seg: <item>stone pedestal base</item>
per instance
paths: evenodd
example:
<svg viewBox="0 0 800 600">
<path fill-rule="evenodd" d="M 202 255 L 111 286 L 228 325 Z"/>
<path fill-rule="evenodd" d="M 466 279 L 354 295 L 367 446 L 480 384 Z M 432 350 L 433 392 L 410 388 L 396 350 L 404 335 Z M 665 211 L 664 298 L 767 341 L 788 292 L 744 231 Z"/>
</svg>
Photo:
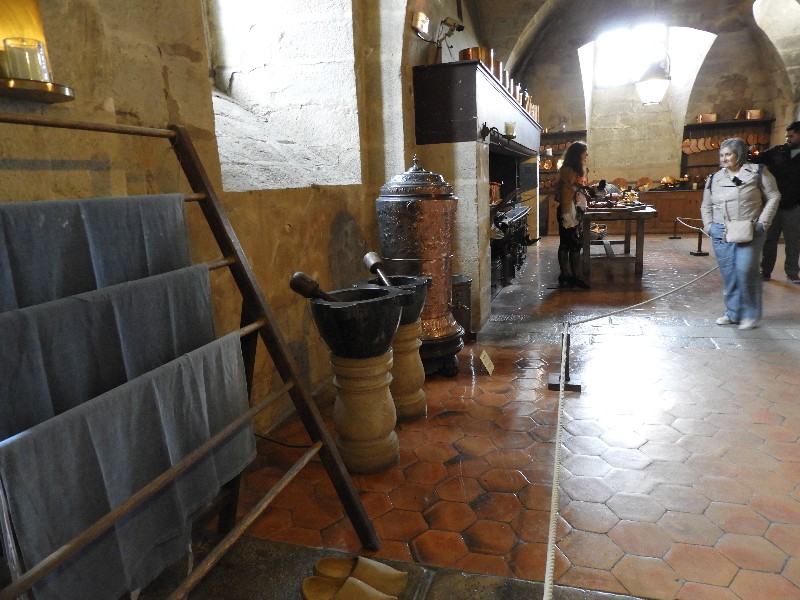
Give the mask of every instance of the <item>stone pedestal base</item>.
<svg viewBox="0 0 800 600">
<path fill-rule="evenodd" d="M 394 359 L 390 389 L 395 406 L 398 420 L 407 420 L 425 416 L 427 411 L 426 396 L 422 388 L 425 380 L 425 372 L 419 350 L 422 344 L 420 339 L 421 327 L 421 320 L 413 323 L 399 326 L 392 344 Z"/>
<path fill-rule="evenodd" d="M 362 474 L 378 472 L 394 465 L 399 460 L 399 443 L 394 429 L 397 420 L 395 407 L 389 388 L 392 378 L 390 371 L 393 361 L 393 354 L 391 350 L 382 356 L 360 359 L 343 358 L 330 354 L 337 396 L 334 407 L 334 423 L 337 434 L 336 443 L 344 463 L 351 473 Z"/>
</svg>

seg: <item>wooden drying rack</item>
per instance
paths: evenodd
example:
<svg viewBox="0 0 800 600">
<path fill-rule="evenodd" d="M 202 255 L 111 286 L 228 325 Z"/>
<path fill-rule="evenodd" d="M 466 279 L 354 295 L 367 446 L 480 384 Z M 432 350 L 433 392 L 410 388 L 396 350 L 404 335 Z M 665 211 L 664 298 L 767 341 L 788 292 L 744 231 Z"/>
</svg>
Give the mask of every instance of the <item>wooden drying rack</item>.
<svg viewBox="0 0 800 600">
<path fill-rule="evenodd" d="M 178 463 L 145 486 L 121 505 L 100 519 L 0 591 L 0 600 L 13 600 L 28 591 L 39 581 L 113 526 L 117 522 L 212 451 L 258 413 L 287 393 L 312 440 L 312 445 L 302 456 L 240 521 L 236 523 L 236 504 L 238 497 L 238 477 L 235 489 L 225 490 L 229 496 L 227 509 L 219 512 L 219 529 L 227 534 L 170 596 L 170 600 L 186 598 L 189 593 L 313 457 L 319 455 L 362 545 L 367 549 L 376 550 L 381 546 L 379 539 L 328 430 L 325 425 L 254 275 L 230 222 L 215 193 L 186 129 L 179 125 L 171 125 L 164 129 L 99 123 L 54 120 L 31 116 L 0 114 L 0 123 L 45 127 L 168 139 L 193 192 L 185 199 L 198 202 L 224 258 L 208 265 L 210 269 L 228 266 L 243 298 L 241 338 L 248 386 L 252 398 L 252 382 L 258 337 L 262 340 L 284 384 Z M 217 509 L 222 502 L 214 502 Z"/>
</svg>

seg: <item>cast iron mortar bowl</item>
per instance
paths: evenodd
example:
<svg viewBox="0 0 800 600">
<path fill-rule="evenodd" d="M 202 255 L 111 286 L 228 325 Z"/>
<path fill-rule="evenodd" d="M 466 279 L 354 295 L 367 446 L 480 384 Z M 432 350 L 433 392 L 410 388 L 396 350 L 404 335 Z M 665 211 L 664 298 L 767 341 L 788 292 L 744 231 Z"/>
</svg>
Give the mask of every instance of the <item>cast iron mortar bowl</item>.
<svg viewBox="0 0 800 600">
<path fill-rule="evenodd" d="M 407 325 L 416 322 L 420 315 L 425 303 L 427 295 L 427 291 L 430 286 L 432 281 L 430 277 L 424 276 L 396 275 L 388 275 L 387 277 L 392 287 L 395 287 L 412 292 L 410 303 L 403 306 L 400 324 Z M 380 286 L 383 284 L 380 278 L 369 279 L 367 283 Z"/>
<path fill-rule="evenodd" d="M 335 290 L 328 293 L 338 301 L 328 301 L 317 298 L 311 299 L 310 304 L 313 317 L 323 339 L 334 355 L 343 358 L 366 358 L 379 356 L 388 352 L 399 325 L 404 302 L 408 302 L 409 292 L 398 288 L 370 286 Z"/>
</svg>

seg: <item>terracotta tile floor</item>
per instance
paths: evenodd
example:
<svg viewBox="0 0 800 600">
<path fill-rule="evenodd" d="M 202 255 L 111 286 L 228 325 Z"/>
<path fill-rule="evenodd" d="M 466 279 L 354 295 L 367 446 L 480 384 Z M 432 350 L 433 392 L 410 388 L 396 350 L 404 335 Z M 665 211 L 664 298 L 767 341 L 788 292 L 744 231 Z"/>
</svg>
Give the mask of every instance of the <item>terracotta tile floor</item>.
<svg viewBox="0 0 800 600">
<path fill-rule="evenodd" d="M 560 372 L 562 323 L 570 322 L 570 383 L 580 383 L 581 391 L 564 394 L 561 460 L 554 574 L 556 584 L 649 598 L 780 600 L 800 599 L 800 352 L 800 288 L 778 278 L 765 284 L 765 316 L 757 330 L 745 331 L 713 325 L 723 312 L 720 281 L 713 257 L 690 256 L 697 246 L 696 235 L 677 240 L 647 235 L 644 277 L 633 278 L 631 265 L 596 261 L 589 291 L 554 290 L 556 238 L 548 237 L 529 249 L 529 257 L 519 277 L 493 300 L 491 320 L 459 356 L 460 374 L 452 379 L 438 376 L 426 380 L 428 417 L 398 425 L 400 462 L 387 472 L 353 478 L 383 544 L 379 552 L 364 553 L 319 462 L 310 464 L 251 529 L 248 535 L 478 573 L 544 581 L 560 393 L 547 390 L 549 377 Z M 246 479 L 241 510 L 246 510 L 264 486 L 274 482 L 301 451 L 261 440 L 259 458 Z M 310 440 L 297 422 L 287 422 L 271 435 L 277 440 L 302 445 Z M 609 314 L 688 284 L 696 282 L 655 302 L 613 315 Z M 478 358 L 486 350 L 496 367 L 490 376 Z M 322 407 L 332 431 L 331 407 Z"/>
</svg>

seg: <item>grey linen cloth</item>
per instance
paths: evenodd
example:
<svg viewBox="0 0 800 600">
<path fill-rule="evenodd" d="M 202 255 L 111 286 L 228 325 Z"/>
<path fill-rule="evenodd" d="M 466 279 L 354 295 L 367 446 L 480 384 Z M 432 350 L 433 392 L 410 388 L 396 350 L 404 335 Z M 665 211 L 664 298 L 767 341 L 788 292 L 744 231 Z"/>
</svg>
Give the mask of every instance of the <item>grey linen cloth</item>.
<svg viewBox="0 0 800 600">
<path fill-rule="evenodd" d="M 238 333 L 234 332 L 0 443 L 0 483 L 8 501 L 11 519 L 26 569 L 36 564 L 198 446 L 248 408 L 248 395 Z M 147 502 L 33 588 L 36 600 L 117 600 L 124 592 L 145 586 L 162 571 L 185 553 L 191 536 L 190 514 L 214 498 L 221 485 L 233 478 L 256 456 L 252 427 L 248 423 L 217 451 Z"/>
<path fill-rule="evenodd" d="M 208 270 L 203 264 L 112 286 L 86 293 L 0 314 L 0 440 L 8 437 L 78 405 L 214 339 L 214 329 Z"/>
<path fill-rule="evenodd" d="M 183 194 L 94 199 L 0 203 L 0 311 L 26 307 L 115 284 L 186 267 L 190 263 Z"/>
</svg>

